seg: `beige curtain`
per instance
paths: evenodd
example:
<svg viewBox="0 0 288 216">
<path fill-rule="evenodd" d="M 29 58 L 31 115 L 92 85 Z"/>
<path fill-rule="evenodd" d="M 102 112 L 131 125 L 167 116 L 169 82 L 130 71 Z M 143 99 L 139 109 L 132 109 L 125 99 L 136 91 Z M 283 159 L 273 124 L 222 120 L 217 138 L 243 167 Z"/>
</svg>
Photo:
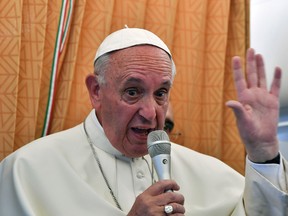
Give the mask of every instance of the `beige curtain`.
<svg viewBox="0 0 288 216">
<path fill-rule="evenodd" d="M 129 0 L 106 0 L 102 1 L 92 0 L 21 0 L 0 0 L 0 7 L 0 111 L 0 160 L 25 144 L 43 135 L 56 132 L 73 126 L 83 121 L 85 117 L 91 108 L 84 81 L 87 74 L 93 72 L 93 59 L 97 48 L 102 40 L 111 32 L 121 28 L 126 24 L 130 27 L 136 27 L 148 29 L 155 33 L 164 40 L 172 51 L 177 68 L 177 73 L 171 96 L 176 124 L 172 139 L 185 146 L 221 159 L 241 173 L 244 169 L 245 153 L 239 137 L 232 112 L 225 107 L 226 100 L 235 98 L 235 93 L 230 62 L 232 56 L 239 55 L 244 58 L 246 49 L 249 45 L 248 27 L 249 23 L 249 2 L 245 0 Z"/>
</svg>

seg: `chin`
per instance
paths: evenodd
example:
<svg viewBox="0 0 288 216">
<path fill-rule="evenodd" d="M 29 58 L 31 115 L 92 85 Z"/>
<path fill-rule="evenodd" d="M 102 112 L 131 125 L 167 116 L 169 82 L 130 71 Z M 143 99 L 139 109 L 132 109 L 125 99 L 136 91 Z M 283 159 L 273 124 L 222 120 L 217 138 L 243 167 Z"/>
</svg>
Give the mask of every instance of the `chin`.
<svg viewBox="0 0 288 216">
<path fill-rule="evenodd" d="M 125 156 L 133 158 L 140 157 L 147 155 L 148 153 L 148 152 L 146 145 L 144 150 L 141 150 L 137 149 L 132 151 L 126 152 Z"/>
</svg>

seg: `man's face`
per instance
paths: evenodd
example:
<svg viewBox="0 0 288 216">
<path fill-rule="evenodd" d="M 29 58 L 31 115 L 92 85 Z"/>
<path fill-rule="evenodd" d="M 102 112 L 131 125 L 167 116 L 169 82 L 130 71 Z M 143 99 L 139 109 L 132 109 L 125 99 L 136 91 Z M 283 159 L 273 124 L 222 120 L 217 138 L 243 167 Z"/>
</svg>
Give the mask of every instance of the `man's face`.
<svg viewBox="0 0 288 216">
<path fill-rule="evenodd" d="M 136 46 L 112 53 L 109 69 L 106 72 L 105 76 L 106 84 L 100 86 L 99 93 L 99 104 L 96 108 L 97 112 L 97 116 L 104 130 L 106 135 L 113 146 L 128 157 L 139 157 L 147 154 L 147 136 L 150 131 L 158 129 L 163 129 L 165 117 L 168 105 L 168 97 L 171 86 L 172 72 L 171 60 L 166 52 L 156 47 L 145 45 L 147 46 Z"/>
</svg>

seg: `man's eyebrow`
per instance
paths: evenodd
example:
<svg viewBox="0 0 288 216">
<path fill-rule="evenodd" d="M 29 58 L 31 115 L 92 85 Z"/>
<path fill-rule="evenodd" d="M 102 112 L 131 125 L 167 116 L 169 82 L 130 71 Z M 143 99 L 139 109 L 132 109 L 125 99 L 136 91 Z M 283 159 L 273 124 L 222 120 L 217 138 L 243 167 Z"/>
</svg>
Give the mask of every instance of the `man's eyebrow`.
<svg viewBox="0 0 288 216">
<path fill-rule="evenodd" d="M 143 80 L 139 79 L 140 78 L 131 77 L 124 82 L 126 83 L 143 83 Z"/>
<path fill-rule="evenodd" d="M 128 84 L 131 83 L 140 83 L 138 84 L 143 83 L 143 80 L 135 77 L 131 77 L 124 82 Z M 172 83 L 171 84 L 171 80 L 167 80 L 165 81 L 160 85 L 162 86 L 166 86 L 171 87 Z"/>
<path fill-rule="evenodd" d="M 166 80 L 168 81 L 164 81 L 162 84 L 162 85 L 171 87 L 172 85 L 172 84 L 171 80 Z"/>
</svg>

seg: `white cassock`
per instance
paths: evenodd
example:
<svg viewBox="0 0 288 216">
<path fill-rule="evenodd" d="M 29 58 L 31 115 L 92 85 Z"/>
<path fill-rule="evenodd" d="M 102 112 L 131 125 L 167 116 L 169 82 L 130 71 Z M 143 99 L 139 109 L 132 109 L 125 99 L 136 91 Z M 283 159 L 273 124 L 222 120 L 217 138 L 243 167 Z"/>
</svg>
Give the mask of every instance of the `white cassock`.
<svg viewBox="0 0 288 216">
<path fill-rule="evenodd" d="M 150 186 L 157 177 L 148 155 L 140 158 L 126 158 L 110 144 L 99 123 L 93 110 L 87 118 L 85 124 L 105 176 L 115 196 L 123 211 L 118 209 L 110 193 L 88 141 L 82 124 L 68 130 L 39 139 L 21 148 L 2 161 L 0 167 L 0 216 L 7 216 L 92 216 L 99 215 L 116 216 L 127 215 L 137 196 Z M 181 187 L 179 192 L 185 196 L 185 215 L 198 216 L 232 216 L 249 215 L 253 216 L 264 215 L 271 216 L 288 215 L 287 174 L 288 164 L 282 157 L 280 165 L 276 164 L 262 165 L 253 164 L 247 160 L 246 173 L 246 179 L 235 171 L 217 159 L 201 154 L 177 144 L 172 144 L 171 159 L 172 177 Z M 252 166 L 256 166 L 257 172 Z"/>
</svg>

